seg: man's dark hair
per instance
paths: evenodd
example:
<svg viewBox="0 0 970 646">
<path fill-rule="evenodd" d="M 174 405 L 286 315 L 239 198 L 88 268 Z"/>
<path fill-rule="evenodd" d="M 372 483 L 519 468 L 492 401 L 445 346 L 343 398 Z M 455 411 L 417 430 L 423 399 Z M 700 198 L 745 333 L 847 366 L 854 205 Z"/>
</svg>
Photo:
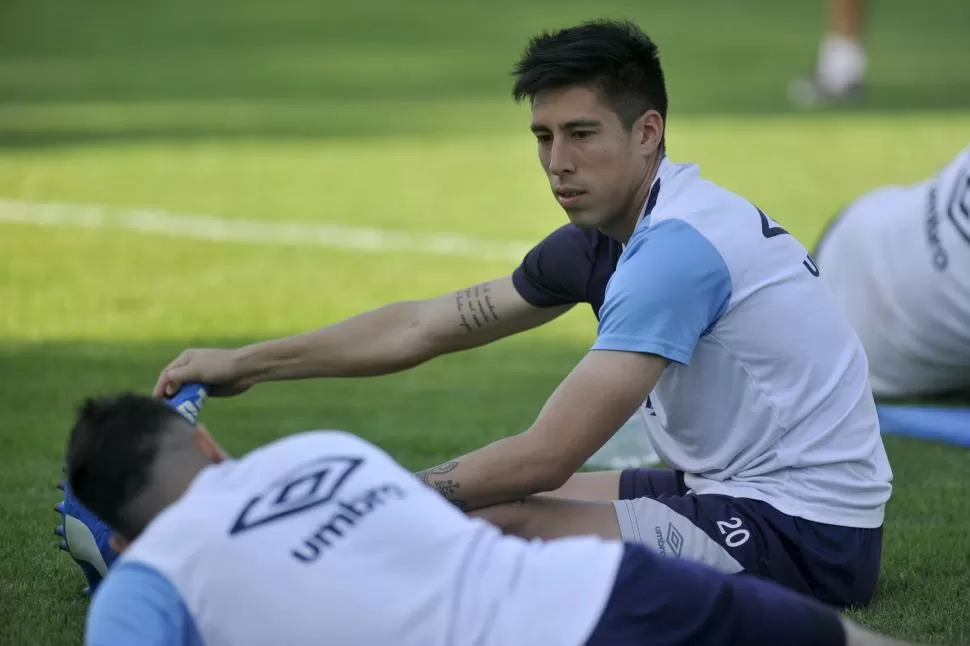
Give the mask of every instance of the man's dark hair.
<svg viewBox="0 0 970 646">
<path fill-rule="evenodd" d="M 74 494 L 81 503 L 118 533 L 128 538 L 136 537 L 143 528 L 143 521 L 133 517 L 127 506 L 148 486 L 162 438 L 178 424 L 188 424 L 179 414 L 158 399 L 126 392 L 118 395 L 86 399 L 80 407 L 68 441 L 66 460 L 67 480 Z"/>
<path fill-rule="evenodd" d="M 513 90 L 514 100 L 533 99 L 541 90 L 560 89 L 575 86 L 590 86 L 599 90 L 602 97 L 628 128 L 649 109 L 655 109 L 666 121 L 668 104 L 667 93 L 656 44 L 632 22 L 599 20 L 552 32 L 543 32 L 532 39 L 514 69 L 516 80 Z"/>
</svg>

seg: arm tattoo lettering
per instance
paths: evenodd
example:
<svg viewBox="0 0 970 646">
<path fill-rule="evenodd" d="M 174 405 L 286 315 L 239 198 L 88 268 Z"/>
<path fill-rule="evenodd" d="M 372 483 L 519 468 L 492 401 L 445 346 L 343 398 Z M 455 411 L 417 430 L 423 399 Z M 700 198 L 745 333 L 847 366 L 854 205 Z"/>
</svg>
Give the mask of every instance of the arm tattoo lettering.
<svg viewBox="0 0 970 646">
<path fill-rule="evenodd" d="M 464 509 L 466 505 L 464 501 L 457 499 L 453 497 L 460 487 L 460 483 L 452 480 L 439 480 L 432 483 L 433 487 L 442 495 L 450 501 L 454 505 L 460 509 Z"/>
<path fill-rule="evenodd" d="M 425 470 L 417 472 L 417 476 L 428 486 L 436 490 L 453 504 L 460 509 L 465 509 L 466 505 L 465 501 L 459 500 L 453 497 L 460 487 L 460 482 L 451 479 L 443 480 L 431 480 L 431 475 L 442 475 L 451 472 L 459 465 L 459 461 L 451 461 L 441 465 Z"/>
<path fill-rule="evenodd" d="M 496 321 L 500 318 L 491 299 L 489 282 L 463 290 L 456 293 L 456 305 L 459 316 L 459 325 L 468 332 L 472 332 Z"/>
</svg>

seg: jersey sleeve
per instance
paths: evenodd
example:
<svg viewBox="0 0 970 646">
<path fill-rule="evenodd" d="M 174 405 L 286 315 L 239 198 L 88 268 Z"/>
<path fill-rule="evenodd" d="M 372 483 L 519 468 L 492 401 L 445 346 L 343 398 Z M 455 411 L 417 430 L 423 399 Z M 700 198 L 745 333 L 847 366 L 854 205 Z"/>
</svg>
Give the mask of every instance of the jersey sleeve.
<svg viewBox="0 0 970 646">
<path fill-rule="evenodd" d="M 589 281 L 597 262 L 597 252 L 587 232 L 570 223 L 555 230 L 530 250 L 512 276 L 514 286 L 522 297 L 534 307 L 549 307 L 586 302 Z"/>
<path fill-rule="evenodd" d="M 201 646 L 202 642 L 194 622 L 179 594 L 171 582 L 154 569 L 138 563 L 123 562 L 111 571 L 96 592 L 89 609 L 85 633 L 85 646 Z"/>
<path fill-rule="evenodd" d="M 727 266 L 717 248 L 691 225 L 681 220 L 666 220 L 643 232 L 636 234 L 609 285 L 593 350 L 613 350 L 657 354 L 671 361 L 687 364 L 698 341 L 726 310 L 731 296 L 731 278 Z"/>
</svg>

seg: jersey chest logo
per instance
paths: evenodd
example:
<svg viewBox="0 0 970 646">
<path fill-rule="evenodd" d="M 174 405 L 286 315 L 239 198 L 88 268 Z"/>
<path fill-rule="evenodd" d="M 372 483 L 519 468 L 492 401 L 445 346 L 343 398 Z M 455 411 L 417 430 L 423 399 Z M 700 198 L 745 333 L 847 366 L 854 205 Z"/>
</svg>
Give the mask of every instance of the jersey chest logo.
<svg viewBox="0 0 970 646">
<path fill-rule="evenodd" d="M 251 499 L 243 508 L 229 532 L 230 536 L 328 503 L 334 496 L 352 473 L 363 463 L 363 459 L 356 457 L 331 457 L 317 458 L 295 468 L 276 480 L 265 490 Z"/>
</svg>

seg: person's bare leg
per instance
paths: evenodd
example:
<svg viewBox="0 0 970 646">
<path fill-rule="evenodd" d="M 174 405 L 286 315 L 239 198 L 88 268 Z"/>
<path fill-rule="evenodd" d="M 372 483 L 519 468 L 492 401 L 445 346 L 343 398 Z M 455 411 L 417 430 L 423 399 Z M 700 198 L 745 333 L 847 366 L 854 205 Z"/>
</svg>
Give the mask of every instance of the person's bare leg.
<svg viewBox="0 0 970 646">
<path fill-rule="evenodd" d="M 829 32 L 861 43 L 863 27 L 867 6 L 867 0 L 829 0 L 827 23 Z"/>
<path fill-rule="evenodd" d="M 820 50 L 817 73 L 819 82 L 823 84 L 826 90 L 835 94 L 848 91 L 849 87 L 862 82 L 865 76 L 867 64 L 863 39 L 863 30 L 867 4 L 866 0 L 829 0 L 826 31 Z"/>
<path fill-rule="evenodd" d="M 863 34 L 868 5 L 867 0 L 828 0 L 824 31 L 819 44 L 815 67 L 811 77 L 795 79 L 789 87 L 790 98 L 797 104 L 807 107 L 823 102 L 851 100 L 857 95 L 866 79 L 868 61 L 863 39 Z"/>
<path fill-rule="evenodd" d="M 596 502 L 609 502 L 619 498 L 620 470 L 615 471 L 598 471 L 577 473 L 570 477 L 564 485 L 556 490 L 539 494 L 540 497 L 552 497 L 577 501 Z"/>
<path fill-rule="evenodd" d="M 530 497 L 520 502 L 497 505 L 469 512 L 469 516 L 481 518 L 499 527 L 504 533 L 513 534 L 528 539 L 551 539 L 579 535 L 595 535 L 607 539 L 621 539 L 620 528 L 612 503 L 572 500 L 544 495 Z"/>
</svg>

